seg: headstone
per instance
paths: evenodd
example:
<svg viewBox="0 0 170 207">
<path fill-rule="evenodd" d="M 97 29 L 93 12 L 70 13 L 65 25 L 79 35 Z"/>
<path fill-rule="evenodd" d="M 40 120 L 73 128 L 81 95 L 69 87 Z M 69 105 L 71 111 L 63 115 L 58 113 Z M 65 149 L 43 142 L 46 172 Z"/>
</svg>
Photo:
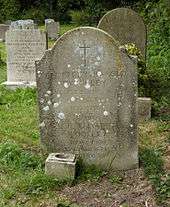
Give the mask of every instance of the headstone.
<svg viewBox="0 0 170 207">
<path fill-rule="evenodd" d="M 55 20 L 53 19 L 45 19 L 45 24 L 55 22 Z"/>
<path fill-rule="evenodd" d="M 19 20 L 12 22 L 11 21 L 10 29 L 37 29 L 38 27 L 34 22 L 33 20 L 29 19 L 27 20 Z"/>
<path fill-rule="evenodd" d="M 60 26 L 59 22 L 51 21 L 45 21 L 45 25 L 47 34 L 48 34 L 48 38 L 55 40 L 56 39 L 60 36 L 59 35 Z"/>
<path fill-rule="evenodd" d="M 139 122 L 148 121 L 151 117 L 151 98 L 145 97 L 139 97 L 137 101 L 138 101 L 138 118 Z"/>
<path fill-rule="evenodd" d="M 7 61 L 7 82 L 3 83 L 9 87 L 7 88 L 14 89 L 18 87 L 23 87 L 36 86 L 35 64 L 35 60 L 40 59 L 43 55 L 45 53 L 46 47 L 46 33 L 41 31 L 37 29 L 11 29 L 7 31 L 6 35 L 6 39 Z"/>
<path fill-rule="evenodd" d="M 4 24 L 0 24 L 0 41 L 5 41 L 5 34 L 6 32 L 9 28 L 9 26 Z"/>
<path fill-rule="evenodd" d="M 89 27 L 81 27 L 68 32 L 58 39 L 53 48 L 47 51 L 41 60 L 36 62 L 38 98 L 40 113 L 40 120 L 41 142 L 50 152 L 69 153 L 75 154 L 82 157 L 86 164 L 94 164 L 108 170 L 112 169 L 117 170 L 134 168 L 138 166 L 137 128 L 137 109 L 136 105 L 137 93 L 137 76 L 136 61 L 129 58 L 127 54 L 119 50 L 119 46 L 115 40 L 108 34 L 101 30 Z"/>
<path fill-rule="evenodd" d="M 5 23 L 7 25 L 11 25 L 12 20 L 11 22 L 11 20 L 6 20 Z"/>
<path fill-rule="evenodd" d="M 99 28 L 105 31 L 111 35 L 117 40 L 119 41 L 121 45 L 123 45 L 129 43 L 134 43 L 140 50 L 144 58 L 145 58 L 146 54 L 146 40 L 147 36 L 146 27 L 142 18 L 134 11 L 130 9 L 126 8 L 118 8 L 111 11 L 110 11 L 103 16 L 98 25 L 98 29 Z"/>
</svg>

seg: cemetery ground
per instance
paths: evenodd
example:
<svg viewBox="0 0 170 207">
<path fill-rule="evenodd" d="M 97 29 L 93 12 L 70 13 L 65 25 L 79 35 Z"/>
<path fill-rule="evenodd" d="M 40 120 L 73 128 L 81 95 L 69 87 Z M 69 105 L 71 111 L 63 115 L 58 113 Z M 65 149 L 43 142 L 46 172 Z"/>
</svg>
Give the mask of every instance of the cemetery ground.
<svg viewBox="0 0 170 207">
<path fill-rule="evenodd" d="M 127 207 L 144 207 L 170 206 L 170 177 L 169 173 L 170 169 L 170 117 L 166 116 L 162 116 L 153 118 L 149 121 L 139 125 L 139 143 L 140 169 L 127 171 L 126 173 L 112 173 L 104 172 L 94 166 L 89 166 L 85 168 L 79 160 L 78 171 L 75 181 L 72 182 L 67 180 L 62 182 L 54 178 L 44 175 L 44 162 L 47 156 L 46 152 L 40 145 L 39 139 L 38 118 L 38 110 L 36 102 L 36 90 L 32 89 L 19 89 L 15 91 L 10 91 L 0 85 L 0 206 L 6 207 L 11 206 L 39 206 L 44 207 L 48 206 L 73 207 L 79 206 L 110 207 L 118 206 Z M 0 84 L 6 80 L 6 66 L 5 62 L 6 56 L 4 43 L 0 43 L 1 58 L 0 65 Z M 60 27 L 63 33 L 74 26 L 70 25 Z M 50 47 L 53 43 L 50 40 Z"/>
</svg>

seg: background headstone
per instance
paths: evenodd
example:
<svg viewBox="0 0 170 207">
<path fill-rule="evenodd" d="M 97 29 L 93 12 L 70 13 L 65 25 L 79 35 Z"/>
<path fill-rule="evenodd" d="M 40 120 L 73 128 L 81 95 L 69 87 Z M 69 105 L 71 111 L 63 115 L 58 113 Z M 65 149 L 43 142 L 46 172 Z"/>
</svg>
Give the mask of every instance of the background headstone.
<svg viewBox="0 0 170 207">
<path fill-rule="evenodd" d="M 133 43 L 135 44 L 137 48 L 139 48 L 145 60 L 146 54 L 146 50 L 147 32 L 146 27 L 142 18 L 134 11 L 130 9 L 126 8 L 118 8 L 111 11 L 110 11 L 103 16 L 98 25 L 98 29 L 99 28 L 105 31 L 111 35 L 117 40 L 119 41 L 121 45 L 123 45 L 129 43 Z"/>
<path fill-rule="evenodd" d="M 14 89 L 17 87 L 23 87 L 34 86 L 36 85 L 35 64 L 35 60 L 40 59 L 43 55 L 45 52 L 47 43 L 46 42 L 46 33 L 41 31 L 37 29 L 11 29 L 7 31 L 6 35 L 6 39 L 7 61 L 7 80 L 4 84 L 8 86 L 9 88 Z"/>
<path fill-rule="evenodd" d="M 151 98 L 144 97 L 140 97 L 137 99 L 138 105 L 138 118 L 139 122 L 148 121 L 151 117 L 151 105 L 152 103 Z"/>
<path fill-rule="evenodd" d="M 5 34 L 8 29 L 9 29 L 9 25 L 1 24 L 0 25 L 0 41 L 5 41 Z"/>
<path fill-rule="evenodd" d="M 55 20 L 53 19 L 45 19 L 45 24 L 55 22 Z"/>
<path fill-rule="evenodd" d="M 109 35 L 103 31 L 95 28 L 83 27 L 71 31 L 65 34 L 57 41 L 52 49 L 47 51 L 41 60 L 36 62 L 36 68 L 38 97 L 40 113 L 40 121 L 41 141 L 47 148 L 51 152 L 67 152 L 77 154 L 83 158 L 86 163 L 97 165 L 106 169 L 130 169 L 138 166 L 137 128 L 137 109 L 136 105 L 137 89 L 137 75 L 136 62 L 128 57 L 125 53 L 121 52 L 115 40 Z"/>
<path fill-rule="evenodd" d="M 33 20 L 29 19 L 27 20 L 19 20 L 12 22 L 11 21 L 10 29 L 37 29 L 38 27 L 34 22 Z"/>
<path fill-rule="evenodd" d="M 53 39 L 54 39 L 54 40 L 58 38 L 59 36 L 60 25 L 59 22 L 51 21 L 49 21 L 45 23 L 46 30 L 48 37 L 48 38 Z"/>
</svg>

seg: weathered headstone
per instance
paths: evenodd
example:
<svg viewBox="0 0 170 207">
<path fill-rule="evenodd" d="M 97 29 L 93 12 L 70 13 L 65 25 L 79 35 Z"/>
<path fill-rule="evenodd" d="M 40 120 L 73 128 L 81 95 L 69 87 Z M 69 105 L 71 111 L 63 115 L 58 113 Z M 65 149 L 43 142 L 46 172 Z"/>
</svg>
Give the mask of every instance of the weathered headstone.
<svg viewBox="0 0 170 207">
<path fill-rule="evenodd" d="M 144 58 L 145 58 L 146 54 L 146 40 L 147 36 L 146 27 L 142 18 L 134 11 L 130 9 L 126 8 L 117 8 L 105 14 L 98 24 L 98 28 L 99 28 L 105 31 L 111 35 L 123 45 L 129 43 L 134 43 L 140 50 Z"/>
<path fill-rule="evenodd" d="M 9 29 L 9 25 L 1 24 L 0 25 L 0 41 L 5 41 L 5 34 L 8 29 Z"/>
<path fill-rule="evenodd" d="M 47 20 L 45 21 L 45 25 L 48 36 L 48 38 L 53 39 L 54 39 L 54 40 L 58 38 L 59 36 L 60 25 L 59 22 L 55 22 L 53 19 L 53 21 L 50 19 L 49 18 L 47 22 Z"/>
<path fill-rule="evenodd" d="M 35 64 L 35 60 L 40 59 L 43 55 L 45 53 L 46 47 L 46 33 L 43 32 L 37 29 L 11 29 L 7 31 L 6 35 L 6 39 L 7 61 L 7 82 L 3 83 L 7 86 L 12 89 L 14 89 L 17 87 L 25 87 L 34 86 L 36 85 Z"/>
<path fill-rule="evenodd" d="M 138 118 L 139 122 L 148 121 L 151 117 L 151 98 L 144 97 L 140 97 L 137 99 L 138 105 Z"/>
<path fill-rule="evenodd" d="M 11 21 L 10 29 L 37 29 L 38 27 L 34 22 L 33 20 L 29 19 L 27 20 L 19 20 L 12 22 Z"/>
<path fill-rule="evenodd" d="M 64 152 L 77 154 L 83 158 L 86 163 L 100 166 L 107 170 L 112 169 L 116 170 L 133 168 L 138 166 L 137 128 L 137 109 L 136 105 L 137 89 L 137 76 L 136 63 L 134 59 L 130 59 L 127 54 L 120 51 L 116 41 L 108 34 L 101 30 L 89 27 L 81 27 L 65 33 L 61 38 L 59 38 L 52 49 L 47 51 L 41 60 L 36 62 L 36 68 L 38 96 L 40 115 L 40 121 L 41 141 L 47 148 L 51 152 Z"/>
</svg>

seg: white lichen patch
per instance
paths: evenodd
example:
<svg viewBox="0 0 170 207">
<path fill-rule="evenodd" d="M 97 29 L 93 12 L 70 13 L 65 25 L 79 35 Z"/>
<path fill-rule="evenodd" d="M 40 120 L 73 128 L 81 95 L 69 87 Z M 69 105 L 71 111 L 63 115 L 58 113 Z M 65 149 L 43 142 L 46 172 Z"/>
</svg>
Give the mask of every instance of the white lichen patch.
<svg viewBox="0 0 170 207">
<path fill-rule="evenodd" d="M 40 100 L 40 103 L 44 103 L 44 99 L 42 97 Z"/>
<path fill-rule="evenodd" d="M 83 99 L 81 96 L 80 100 L 82 101 Z"/>
<path fill-rule="evenodd" d="M 48 111 L 49 110 L 49 106 L 45 106 L 43 109 L 44 111 Z"/>
<path fill-rule="evenodd" d="M 69 68 L 72 66 L 69 64 L 66 66 Z"/>
<path fill-rule="evenodd" d="M 79 80 L 78 79 L 74 79 L 74 85 L 78 85 L 79 84 Z"/>
<path fill-rule="evenodd" d="M 133 132 L 129 132 L 133 135 L 135 133 Z"/>
<path fill-rule="evenodd" d="M 49 96 L 51 93 L 51 91 L 49 90 L 46 92 Z"/>
<path fill-rule="evenodd" d="M 102 74 L 102 72 L 100 71 L 99 72 L 98 70 L 97 75 L 99 78 Z"/>
<path fill-rule="evenodd" d="M 64 119 L 65 118 L 65 114 L 63 112 L 59 112 L 58 115 L 59 120 L 60 119 Z"/>
<path fill-rule="evenodd" d="M 106 130 L 106 133 L 110 132 L 108 131 L 110 130 Z"/>
<path fill-rule="evenodd" d="M 133 124 L 130 124 L 131 129 L 133 126 Z"/>
<path fill-rule="evenodd" d="M 57 94 L 57 98 L 60 98 L 62 96 L 59 94 Z"/>
<path fill-rule="evenodd" d="M 58 84 L 60 85 L 61 83 L 59 80 Z"/>
<path fill-rule="evenodd" d="M 90 89 L 91 85 L 90 87 L 89 79 L 88 81 L 87 79 L 85 87 L 86 89 Z"/>
<path fill-rule="evenodd" d="M 46 97 L 47 97 L 50 95 L 48 94 L 43 95 Z"/>
<path fill-rule="evenodd" d="M 98 56 L 96 58 L 99 62 L 101 58 Z"/>
<path fill-rule="evenodd" d="M 108 111 L 104 111 L 103 114 L 104 116 L 108 116 L 109 114 L 109 112 Z"/>
<path fill-rule="evenodd" d="M 45 124 L 43 120 L 42 124 L 41 122 L 39 126 L 43 128 L 44 126 L 45 128 Z"/>
<path fill-rule="evenodd" d="M 75 97 L 71 97 L 71 99 L 70 99 L 73 103 L 75 101 Z"/>
<path fill-rule="evenodd" d="M 131 105 L 128 105 L 129 108 L 131 108 Z"/>
<path fill-rule="evenodd" d="M 65 89 L 66 88 L 70 87 L 69 86 L 69 85 L 66 81 L 64 84 Z"/>
<path fill-rule="evenodd" d="M 103 103 L 99 103 L 99 106 L 103 105 L 101 104 Z"/>
<path fill-rule="evenodd" d="M 49 105 L 53 104 L 52 103 L 50 99 L 47 103 Z"/>
<path fill-rule="evenodd" d="M 59 105 L 58 101 L 57 103 L 54 103 L 53 106 L 55 108 L 57 108 Z"/>
</svg>

